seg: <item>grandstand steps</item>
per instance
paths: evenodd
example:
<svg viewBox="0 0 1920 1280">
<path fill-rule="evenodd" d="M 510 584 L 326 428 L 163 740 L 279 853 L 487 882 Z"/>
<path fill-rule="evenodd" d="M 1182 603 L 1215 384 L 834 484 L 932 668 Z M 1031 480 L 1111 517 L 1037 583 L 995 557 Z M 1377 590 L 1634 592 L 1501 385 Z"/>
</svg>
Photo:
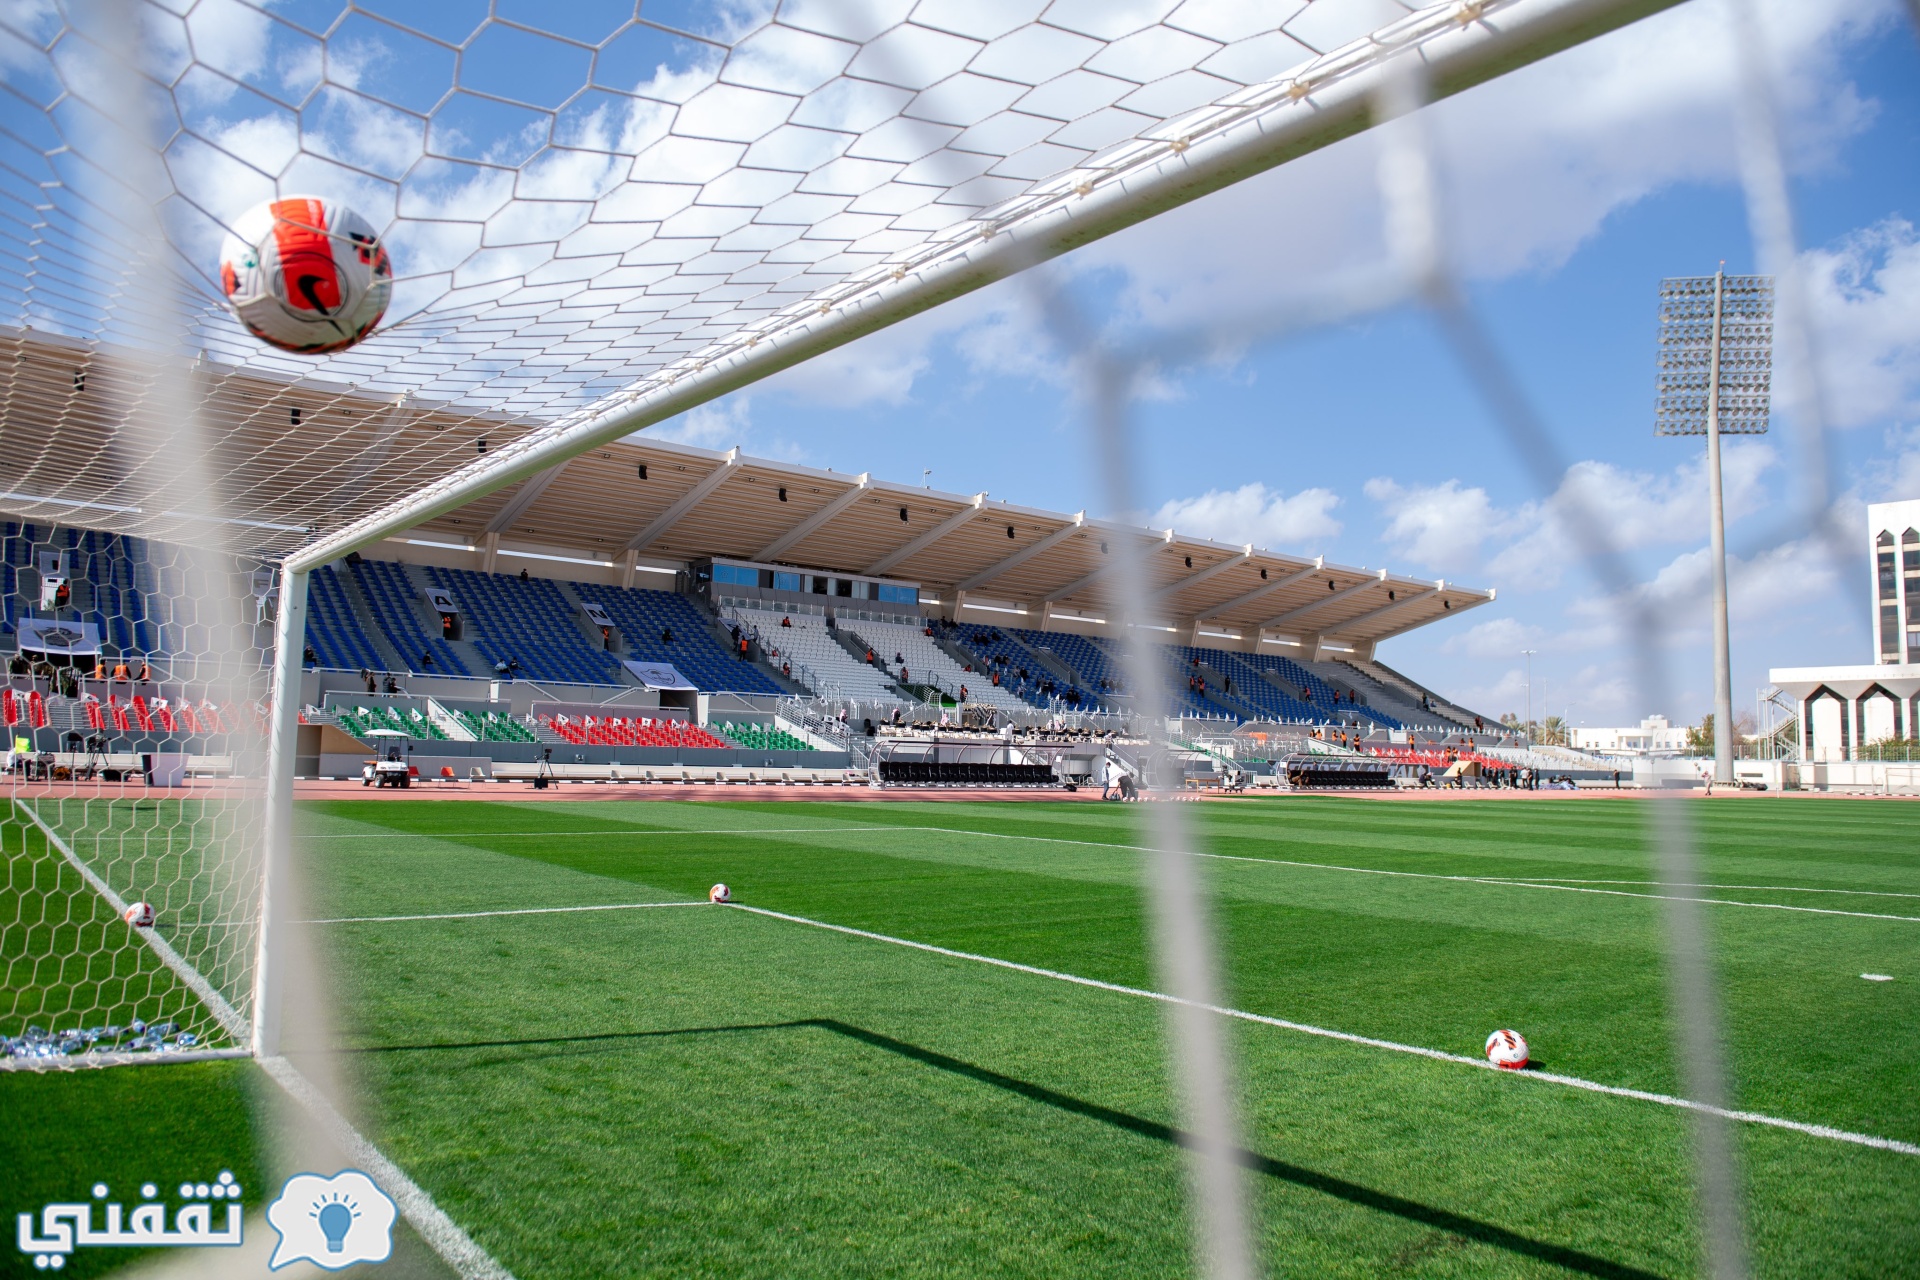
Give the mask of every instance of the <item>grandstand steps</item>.
<svg viewBox="0 0 1920 1280">
<path fill-rule="evenodd" d="M 837 624 L 831 635 L 840 648 L 844 650 L 860 665 L 866 666 L 865 656 L 870 644 L 855 632 Z M 921 696 L 902 686 L 895 680 L 879 645 L 872 645 L 873 650 L 880 660 L 881 666 L 875 668 L 888 690 L 911 701 L 926 701 Z"/>
<path fill-rule="evenodd" d="M 408 581 L 413 589 L 410 601 L 415 615 L 431 636 L 439 634 L 441 625 L 439 614 L 426 604 L 423 591 L 433 585 L 423 567 L 407 564 L 404 569 Z M 493 666 L 469 638 L 456 641 L 443 640 L 473 674 L 492 673 Z M 470 615 L 462 614 L 462 626 L 469 629 L 475 625 Z"/>
<path fill-rule="evenodd" d="M 1339 664 L 1365 680 L 1398 695 L 1396 700 L 1409 703 L 1411 716 L 1426 715 L 1457 726 L 1462 729 L 1471 730 L 1475 714 L 1453 703 L 1375 659 L 1343 659 Z M 1420 706 L 1421 695 L 1427 696 L 1430 709 L 1423 710 Z M 1485 719 L 1488 724 L 1497 722 Z"/>
<path fill-rule="evenodd" d="M 342 562 L 334 567 L 343 593 L 359 627 L 385 665 L 387 671 L 404 672 L 409 670 L 409 665 L 400 655 L 379 624 L 362 588 L 358 575 L 352 574 Z"/>
<path fill-rule="evenodd" d="M 1005 635 L 1009 641 L 1030 655 L 1034 665 L 1064 687 L 1078 682 L 1078 675 L 1069 664 L 1050 648 L 1029 643 L 1024 638 L 1004 629 L 1001 634 Z"/>
</svg>

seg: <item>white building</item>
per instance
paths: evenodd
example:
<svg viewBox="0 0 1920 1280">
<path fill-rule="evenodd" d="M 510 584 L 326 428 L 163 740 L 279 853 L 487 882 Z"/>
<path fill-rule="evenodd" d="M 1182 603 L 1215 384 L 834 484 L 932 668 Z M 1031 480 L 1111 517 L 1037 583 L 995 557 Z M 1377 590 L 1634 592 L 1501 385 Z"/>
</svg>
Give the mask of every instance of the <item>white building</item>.
<svg viewBox="0 0 1920 1280">
<path fill-rule="evenodd" d="M 1920 711 L 1920 499 L 1870 505 L 1868 509 L 1868 555 L 1873 594 L 1872 630 L 1876 660 L 1870 665 L 1774 669 L 1769 673 L 1772 684 L 1795 698 L 1799 709 L 1801 759 L 1810 762 L 1853 760 L 1861 747 L 1890 739 L 1914 739 L 1916 735 L 1916 713 Z"/>
<path fill-rule="evenodd" d="M 1688 729 L 1684 726 L 1672 726 L 1665 716 L 1653 715 L 1647 717 L 1636 727 L 1606 728 L 1574 728 L 1570 730 L 1573 747 L 1601 754 L 1647 756 L 1678 755 L 1686 752 Z"/>
</svg>

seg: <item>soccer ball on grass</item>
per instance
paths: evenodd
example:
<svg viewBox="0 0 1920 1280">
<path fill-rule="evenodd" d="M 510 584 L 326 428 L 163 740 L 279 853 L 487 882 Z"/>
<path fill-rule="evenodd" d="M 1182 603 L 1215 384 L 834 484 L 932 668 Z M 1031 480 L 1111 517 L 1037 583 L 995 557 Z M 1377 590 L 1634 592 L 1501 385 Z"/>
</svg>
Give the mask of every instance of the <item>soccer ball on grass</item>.
<svg viewBox="0 0 1920 1280">
<path fill-rule="evenodd" d="M 126 909 L 123 917 L 129 925 L 138 928 L 148 928 L 154 925 L 156 914 L 154 907 L 146 902 L 141 901 L 130 904 Z"/>
<path fill-rule="evenodd" d="M 1529 1051 L 1525 1039 L 1517 1032 L 1510 1029 L 1499 1029 L 1488 1035 L 1485 1047 L 1486 1054 L 1490 1062 L 1497 1067 L 1510 1070 L 1520 1070 L 1525 1068 L 1529 1061 Z"/>
<path fill-rule="evenodd" d="M 717 904 L 723 904 L 731 901 L 731 892 L 729 886 L 724 883 L 719 883 L 712 887 L 709 894 L 710 901 Z"/>
</svg>

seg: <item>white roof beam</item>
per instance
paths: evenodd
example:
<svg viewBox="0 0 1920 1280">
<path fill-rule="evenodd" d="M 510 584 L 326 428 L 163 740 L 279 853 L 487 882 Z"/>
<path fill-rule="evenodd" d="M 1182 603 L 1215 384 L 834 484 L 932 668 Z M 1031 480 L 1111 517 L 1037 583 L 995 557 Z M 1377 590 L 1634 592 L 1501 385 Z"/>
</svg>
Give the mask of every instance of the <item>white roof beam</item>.
<svg viewBox="0 0 1920 1280">
<path fill-rule="evenodd" d="M 1273 578 L 1257 587 L 1202 613 L 1196 621 L 1209 621 L 1221 619 L 1228 613 L 1320 572 L 1324 569 L 1324 557 L 1316 557 L 1313 563 L 1292 573 Z"/>
<path fill-rule="evenodd" d="M 754 554 L 751 559 L 764 562 L 771 561 L 783 552 L 802 541 L 849 508 L 873 488 L 870 473 L 861 473 L 854 487 L 834 499 Z"/>
<path fill-rule="evenodd" d="M 1383 569 L 1373 576 L 1364 579 L 1344 589 L 1331 592 L 1326 596 L 1271 618 L 1259 624 L 1258 630 L 1264 630 L 1290 623 L 1337 602 L 1362 592 L 1386 586 L 1389 571 Z"/>
<path fill-rule="evenodd" d="M 1240 555 L 1229 557 L 1211 566 L 1194 572 L 1150 594 L 1148 598 L 1148 603 L 1157 604 L 1190 587 L 1198 585 L 1221 573 L 1249 562 L 1255 552 L 1252 544 L 1246 544 Z"/>
<path fill-rule="evenodd" d="M 495 534 L 506 532 L 517 519 L 536 502 L 545 491 L 559 476 L 566 466 L 562 463 L 529 477 L 486 525 L 485 532 Z"/>
<path fill-rule="evenodd" d="M 1044 598 L 1044 603 L 1053 604 L 1070 598 L 1092 585 L 1114 568 L 1116 563 L 1109 561 L 1070 583 L 1048 592 Z M 1149 548 L 1154 542 L 1164 546 L 1171 545 L 1174 531 L 1170 529 L 1150 541 Z"/>
<path fill-rule="evenodd" d="M 1437 580 L 1433 586 L 1409 596 L 1402 597 L 1339 624 L 1336 632 L 1328 633 L 1348 637 L 1357 629 L 1378 619 L 1432 599 L 1446 589 L 1447 585 L 1444 580 Z"/>
<path fill-rule="evenodd" d="M 663 536 L 700 503 L 740 470 L 742 463 L 741 451 L 737 446 L 726 455 L 723 462 L 628 542 L 622 550 L 631 551 L 643 550 Z"/>
<path fill-rule="evenodd" d="M 868 575 L 878 576 L 925 550 L 966 525 L 985 510 L 987 493 L 983 491 L 973 497 L 969 505 L 932 528 L 868 566 L 863 572 Z"/>
<path fill-rule="evenodd" d="M 955 585 L 957 591 L 971 591 L 1011 570 L 1026 561 L 1083 532 L 1086 527 L 1086 515 L 1084 510 L 1075 515 L 1069 524 L 961 582 Z"/>
</svg>

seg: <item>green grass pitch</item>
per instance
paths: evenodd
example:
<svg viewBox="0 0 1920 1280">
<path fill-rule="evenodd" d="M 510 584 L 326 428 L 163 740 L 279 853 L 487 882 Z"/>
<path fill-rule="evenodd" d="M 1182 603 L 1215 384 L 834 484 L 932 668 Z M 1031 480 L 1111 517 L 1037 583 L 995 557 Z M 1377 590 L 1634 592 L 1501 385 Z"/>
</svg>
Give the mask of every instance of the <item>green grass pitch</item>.
<svg viewBox="0 0 1920 1280">
<path fill-rule="evenodd" d="M 1161 1275 L 1188 1271 L 1187 1216 L 1159 1006 L 1148 1000 L 705 905 L 315 925 L 332 965 L 342 1049 L 335 1058 L 366 1132 L 516 1276 Z M 1654 902 L 1641 806 L 1629 802 L 1403 803 L 1317 798 L 1192 805 L 1213 897 L 1230 1004 L 1250 1012 L 1471 1056 L 1494 1027 L 1520 1028 L 1546 1071 L 1660 1093 L 1676 1092 Z M 1149 988 L 1134 809 L 1081 804 L 496 803 L 376 801 L 303 807 L 311 915 L 332 920 L 696 900 L 724 879 L 744 904 L 1119 984 Z M 1256 1024 L 1232 1023 L 1261 1256 L 1275 1276 L 1690 1276 L 1698 1273 L 1683 1116 L 1673 1109 Z M 1781 798 L 1698 805 L 1709 888 L 1711 922 L 1739 1108 L 1913 1144 L 1920 1136 L 1920 808 Z M 1756 1273 L 1769 1276 L 1920 1276 L 1920 1157 L 1759 1126 L 1738 1126 Z M 0 1107 L 28 1124 L 0 1141 L 0 1160 L 87 1122 L 48 1100 L 80 1079 L 0 1077 Z M 168 1067 L 109 1074 L 168 1106 L 213 1107 Z M 33 1178 L 16 1173 L 0 1189 L 32 1199 Z"/>
</svg>

